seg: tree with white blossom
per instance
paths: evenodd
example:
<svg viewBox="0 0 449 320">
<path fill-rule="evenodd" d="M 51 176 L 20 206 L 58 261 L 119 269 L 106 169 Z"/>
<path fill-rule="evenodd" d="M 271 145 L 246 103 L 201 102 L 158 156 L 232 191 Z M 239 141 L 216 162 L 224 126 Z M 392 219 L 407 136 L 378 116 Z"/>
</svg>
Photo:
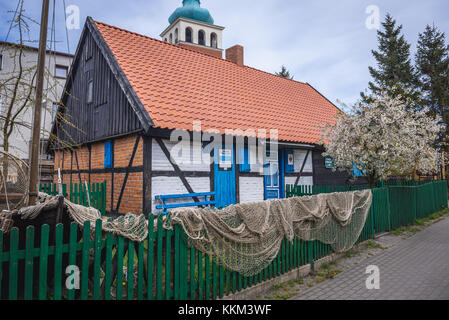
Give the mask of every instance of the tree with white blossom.
<svg viewBox="0 0 449 320">
<path fill-rule="evenodd" d="M 438 172 L 441 155 L 439 151 L 437 142 L 444 129 L 439 116 L 429 116 L 427 108 L 414 106 L 412 101 L 405 102 L 400 96 L 392 98 L 385 91 L 377 95 L 371 95 L 369 105 L 358 102 L 349 113 L 340 113 L 335 126 L 328 126 L 323 129 L 322 141 L 326 148 L 326 152 L 322 155 L 332 157 L 334 161 L 334 170 L 345 170 L 352 171 L 355 166 L 360 171 L 365 173 L 369 180 L 370 185 L 374 186 L 377 180 L 384 180 L 393 175 L 411 175 L 418 171 L 424 174 L 430 174 Z"/>
</svg>

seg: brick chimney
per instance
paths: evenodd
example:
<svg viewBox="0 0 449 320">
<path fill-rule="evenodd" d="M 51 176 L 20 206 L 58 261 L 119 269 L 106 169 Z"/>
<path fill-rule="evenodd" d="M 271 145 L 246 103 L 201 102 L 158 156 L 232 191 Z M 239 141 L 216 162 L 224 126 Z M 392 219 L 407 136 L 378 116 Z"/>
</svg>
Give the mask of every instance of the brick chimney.
<svg viewBox="0 0 449 320">
<path fill-rule="evenodd" d="M 244 64 L 244 50 L 243 46 L 239 45 L 236 45 L 226 50 L 226 60 L 233 62 L 240 66 L 243 66 Z"/>
</svg>

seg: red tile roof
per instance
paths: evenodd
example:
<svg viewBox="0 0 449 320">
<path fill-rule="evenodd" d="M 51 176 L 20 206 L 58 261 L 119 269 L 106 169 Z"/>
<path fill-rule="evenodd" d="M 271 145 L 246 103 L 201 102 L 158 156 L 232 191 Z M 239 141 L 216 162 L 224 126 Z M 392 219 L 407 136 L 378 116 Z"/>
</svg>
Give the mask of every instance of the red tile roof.
<svg viewBox="0 0 449 320">
<path fill-rule="evenodd" d="M 95 21 L 96 25 L 157 128 L 179 129 L 192 130 L 193 121 L 201 120 L 203 131 L 212 128 L 217 129 L 224 133 L 225 129 L 267 129 L 279 129 L 279 141 L 317 143 L 321 135 L 318 126 L 327 123 L 334 123 L 339 109 L 309 85 L 281 77 L 245 66 L 241 67 L 231 62 L 196 52 Z"/>
</svg>

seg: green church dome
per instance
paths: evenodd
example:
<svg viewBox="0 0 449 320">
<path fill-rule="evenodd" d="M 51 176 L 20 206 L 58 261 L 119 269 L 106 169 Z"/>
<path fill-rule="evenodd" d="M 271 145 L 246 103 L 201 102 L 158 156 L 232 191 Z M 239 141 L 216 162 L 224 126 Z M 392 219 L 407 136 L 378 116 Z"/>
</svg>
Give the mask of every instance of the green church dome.
<svg viewBox="0 0 449 320">
<path fill-rule="evenodd" d="M 214 24 L 214 20 L 208 10 L 200 7 L 200 0 L 183 0 L 183 7 L 177 8 L 174 12 L 169 18 L 169 23 L 171 24 L 176 21 L 180 17 L 194 20 L 204 22 L 210 24 Z"/>
</svg>

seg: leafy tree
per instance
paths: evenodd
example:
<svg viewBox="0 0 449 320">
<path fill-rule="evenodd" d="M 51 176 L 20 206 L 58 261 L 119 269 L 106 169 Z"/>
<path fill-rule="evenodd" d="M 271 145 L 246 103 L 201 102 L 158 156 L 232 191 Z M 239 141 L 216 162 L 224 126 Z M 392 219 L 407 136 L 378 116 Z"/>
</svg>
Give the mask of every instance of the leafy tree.
<svg viewBox="0 0 449 320">
<path fill-rule="evenodd" d="M 291 76 L 290 73 L 285 66 L 282 66 L 280 72 L 278 72 L 274 73 L 278 76 L 293 80 L 294 78 L 294 76 Z"/>
<path fill-rule="evenodd" d="M 420 78 L 420 85 L 423 95 L 423 104 L 430 108 L 433 114 L 438 114 L 442 116 L 444 123 L 449 124 L 449 114 L 447 109 L 449 105 L 449 47 L 445 42 L 445 34 L 441 32 L 434 26 L 427 25 L 424 33 L 419 34 L 417 53 L 415 57 L 416 67 L 419 72 Z"/>
<path fill-rule="evenodd" d="M 419 83 L 417 74 L 411 62 L 410 55 L 410 45 L 401 33 L 402 29 L 402 25 L 396 26 L 396 21 L 388 13 L 382 25 L 382 30 L 377 31 L 379 44 L 377 51 L 372 49 L 372 53 L 377 62 L 377 68 L 369 67 L 369 72 L 373 79 L 369 84 L 369 89 L 373 95 L 378 95 L 384 91 L 392 97 L 400 95 L 405 99 L 410 98 L 414 101 L 418 101 L 419 96 L 416 90 Z M 369 102 L 369 96 L 364 93 L 360 93 L 364 102 Z"/>
<path fill-rule="evenodd" d="M 392 175 L 411 175 L 418 171 L 424 174 L 438 172 L 439 164 L 441 159 L 439 151 L 434 143 L 443 128 L 440 122 L 440 117 L 429 115 L 427 107 L 417 108 L 414 102 L 399 95 L 392 98 L 386 90 L 379 95 L 369 95 L 370 104 L 358 103 L 353 106 L 353 111 L 347 114 L 341 112 L 335 126 L 329 126 L 323 129 L 323 135 L 322 139 L 327 151 L 322 155 L 334 158 L 335 169 L 352 171 L 356 164 L 356 169 L 367 173 L 371 187 L 379 180 L 385 180 Z"/>
</svg>

